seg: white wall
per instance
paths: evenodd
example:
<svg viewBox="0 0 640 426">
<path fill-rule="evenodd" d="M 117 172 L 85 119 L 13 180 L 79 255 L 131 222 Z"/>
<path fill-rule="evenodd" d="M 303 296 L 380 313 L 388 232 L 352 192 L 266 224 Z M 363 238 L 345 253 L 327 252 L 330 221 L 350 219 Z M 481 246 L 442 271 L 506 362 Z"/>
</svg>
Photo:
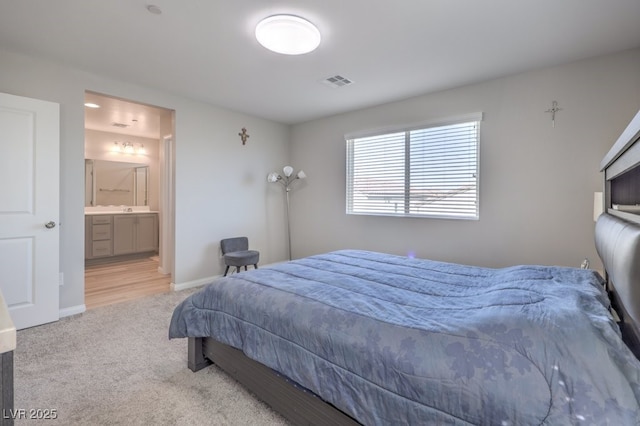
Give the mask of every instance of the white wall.
<svg viewBox="0 0 640 426">
<path fill-rule="evenodd" d="M 521 74 L 423 96 L 297 125 L 292 128 L 292 165 L 304 169 L 308 176 L 305 187 L 292 192 L 292 232 L 294 258 L 340 248 L 359 248 L 401 254 L 413 251 L 420 257 L 494 267 L 525 263 L 578 266 L 586 256 L 596 268 L 601 266 L 594 247 L 593 196 L 602 186 L 599 162 L 640 107 L 640 49 L 619 54 Z M 485 112 L 481 126 L 480 169 L 480 220 L 476 221 L 360 216 L 346 216 L 345 211 L 345 133 L 388 126 L 439 119 L 478 111 Z M 543 111 L 550 109 L 552 100 L 557 100 L 562 110 L 557 113 L 555 129 L 551 125 L 551 116 Z"/>
<path fill-rule="evenodd" d="M 175 110 L 175 175 L 176 194 L 175 229 L 175 261 L 173 281 L 178 284 L 191 282 L 221 273 L 222 269 L 218 256 L 218 245 L 221 238 L 242 234 L 249 237 L 252 247 L 261 251 L 261 264 L 286 258 L 286 250 L 280 198 L 271 196 L 267 188 L 266 176 L 269 171 L 280 166 L 289 159 L 289 130 L 287 126 L 143 87 L 106 78 L 62 65 L 7 51 L 0 51 L 0 92 L 58 102 L 61 106 L 61 156 L 60 269 L 64 274 L 64 285 L 60 290 L 60 308 L 72 311 L 84 302 L 84 95 L 87 90 Z M 242 145 L 238 133 L 245 126 L 251 136 L 246 145 Z"/>
</svg>

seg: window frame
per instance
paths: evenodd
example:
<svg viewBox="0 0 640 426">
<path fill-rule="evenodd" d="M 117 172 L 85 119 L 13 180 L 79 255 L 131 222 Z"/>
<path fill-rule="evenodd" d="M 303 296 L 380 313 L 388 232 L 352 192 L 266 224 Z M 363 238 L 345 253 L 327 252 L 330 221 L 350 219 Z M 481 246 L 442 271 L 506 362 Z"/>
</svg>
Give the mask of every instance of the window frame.
<svg viewBox="0 0 640 426">
<path fill-rule="evenodd" d="M 347 215 L 370 216 L 379 216 L 434 219 L 475 220 L 479 220 L 480 214 L 480 153 L 482 112 L 474 113 L 425 122 L 416 123 L 409 125 L 387 127 L 371 130 L 344 134 L 346 147 L 345 206 L 345 211 Z M 475 162 L 475 215 L 457 215 L 453 213 L 411 213 L 410 185 L 411 177 L 411 168 L 407 166 L 411 161 L 411 151 L 404 153 L 405 160 L 403 193 L 405 198 L 401 212 L 354 211 L 353 204 L 353 165 L 354 153 L 353 140 L 358 139 L 405 133 L 405 146 L 410 144 L 410 132 L 466 123 L 475 122 L 476 127 Z"/>
</svg>

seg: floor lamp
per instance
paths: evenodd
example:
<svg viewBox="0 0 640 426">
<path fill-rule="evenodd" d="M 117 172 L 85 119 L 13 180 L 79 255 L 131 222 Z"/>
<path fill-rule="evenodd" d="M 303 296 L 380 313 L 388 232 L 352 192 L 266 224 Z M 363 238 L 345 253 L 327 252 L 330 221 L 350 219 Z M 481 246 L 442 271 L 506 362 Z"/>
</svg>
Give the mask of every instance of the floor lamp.
<svg viewBox="0 0 640 426">
<path fill-rule="evenodd" d="M 301 170 L 294 175 L 294 169 L 290 166 L 285 166 L 283 169 L 283 175 L 276 172 L 272 172 L 268 174 L 267 179 L 268 183 L 279 183 L 284 187 L 286 196 L 286 219 L 287 225 L 288 247 L 288 257 L 290 261 L 292 259 L 291 252 L 291 238 L 289 214 L 290 208 L 290 198 L 289 193 L 294 182 L 299 179 L 306 179 L 306 174 Z"/>
</svg>

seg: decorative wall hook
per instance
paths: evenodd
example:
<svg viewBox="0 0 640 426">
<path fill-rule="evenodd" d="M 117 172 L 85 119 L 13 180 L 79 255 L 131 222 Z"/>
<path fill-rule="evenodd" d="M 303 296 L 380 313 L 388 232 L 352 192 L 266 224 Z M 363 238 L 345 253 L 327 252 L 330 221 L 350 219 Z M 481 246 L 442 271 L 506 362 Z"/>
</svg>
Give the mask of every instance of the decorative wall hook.
<svg viewBox="0 0 640 426">
<path fill-rule="evenodd" d="M 246 141 L 250 136 L 247 132 L 246 128 L 243 127 L 241 130 L 241 133 L 238 133 L 242 141 L 242 144 L 245 145 Z"/>
<path fill-rule="evenodd" d="M 561 108 L 559 108 L 558 105 L 557 101 L 554 100 L 552 103 L 552 107 L 544 112 L 547 113 L 551 113 L 552 121 L 552 127 L 555 127 L 555 113 L 563 109 Z"/>
</svg>

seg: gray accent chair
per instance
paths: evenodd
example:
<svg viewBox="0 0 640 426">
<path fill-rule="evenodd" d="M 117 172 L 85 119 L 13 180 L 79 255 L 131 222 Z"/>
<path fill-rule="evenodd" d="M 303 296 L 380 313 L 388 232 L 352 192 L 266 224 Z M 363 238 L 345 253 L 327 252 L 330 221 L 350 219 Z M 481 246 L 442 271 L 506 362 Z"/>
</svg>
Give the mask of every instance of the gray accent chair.
<svg viewBox="0 0 640 426">
<path fill-rule="evenodd" d="M 256 270 L 258 268 L 259 256 L 259 252 L 255 250 L 248 250 L 248 237 L 234 237 L 220 240 L 220 245 L 224 261 L 226 265 L 224 276 L 226 276 L 231 266 L 236 267 L 236 272 L 240 272 L 240 268 L 244 266 L 246 272 L 248 265 L 253 265 Z"/>
</svg>

